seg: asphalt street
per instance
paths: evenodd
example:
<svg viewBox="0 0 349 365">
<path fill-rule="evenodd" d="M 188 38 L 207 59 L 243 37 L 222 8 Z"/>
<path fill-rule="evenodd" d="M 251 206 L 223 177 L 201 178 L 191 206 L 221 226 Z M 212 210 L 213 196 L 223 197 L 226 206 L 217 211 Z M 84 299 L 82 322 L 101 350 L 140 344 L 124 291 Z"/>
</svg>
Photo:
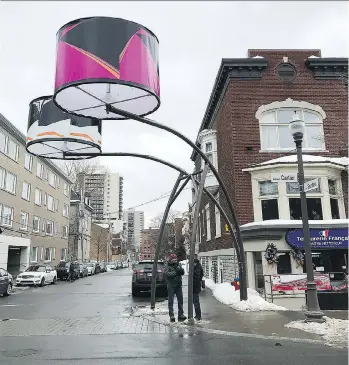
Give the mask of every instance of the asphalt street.
<svg viewBox="0 0 349 365">
<path fill-rule="evenodd" d="M 205 332 L 195 329 L 183 329 L 155 323 L 145 318 L 132 316 L 132 308 L 136 306 L 149 305 L 150 295 L 146 293 L 137 298 L 131 298 L 131 270 L 124 269 L 78 280 L 72 283 L 62 282 L 42 288 L 33 288 L 18 291 L 7 298 L 0 298 L 0 364 L 9 365 L 74 365 L 107 365 L 112 364 L 129 365 L 133 364 L 148 365 L 196 364 L 205 365 L 216 363 L 223 365 L 275 365 L 294 365 L 343 365 L 348 363 L 347 350 L 329 347 L 321 344 L 271 340 L 255 337 L 229 336 Z"/>
</svg>

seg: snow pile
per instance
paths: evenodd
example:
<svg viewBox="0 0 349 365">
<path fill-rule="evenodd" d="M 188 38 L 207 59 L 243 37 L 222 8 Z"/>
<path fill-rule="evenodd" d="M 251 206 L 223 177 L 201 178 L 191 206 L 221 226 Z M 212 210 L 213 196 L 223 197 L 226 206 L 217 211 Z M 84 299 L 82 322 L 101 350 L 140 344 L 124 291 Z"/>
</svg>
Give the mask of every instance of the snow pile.
<svg viewBox="0 0 349 365">
<path fill-rule="evenodd" d="M 135 307 L 132 314 L 133 316 L 140 317 L 146 315 L 153 315 L 168 314 L 168 310 L 167 307 L 160 306 L 156 306 L 156 307 L 154 310 L 147 306 L 148 307 Z"/>
<path fill-rule="evenodd" d="M 189 260 L 182 260 L 184 261 L 180 261 L 180 265 L 181 263 L 183 270 L 184 268 L 185 274 L 183 275 L 188 275 L 189 269 Z"/>
<path fill-rule="evenodd" d="M 285 308 L 266 301 L 253 289 L 247 288 L 248 297 L 247 301 L 240 301 L 240 291 L 235 289 L 230 283 L 226 283 L 216 284 L 210 279 L 205 279 L 206 287 L 212 290 L 212 293 L 215 298 L 222 303 L 228 305 L 233 308 L 239 311 L 281 311 L 288 310 Z"/>
<path fill-rule="evenodd" d="M 328 317 L 324 317 L 327 321 L 323 323 L 310 322 L 306 323 L 301 320 L 291 322 L 285 325 L 285 327 L 297 329 L 312 333 L 321 335 L 324 339 L 328 345 L 333 345 L 343 347 L 348 347 L 348 320 L 344 320 L 333 318 Z"/>
</svg>

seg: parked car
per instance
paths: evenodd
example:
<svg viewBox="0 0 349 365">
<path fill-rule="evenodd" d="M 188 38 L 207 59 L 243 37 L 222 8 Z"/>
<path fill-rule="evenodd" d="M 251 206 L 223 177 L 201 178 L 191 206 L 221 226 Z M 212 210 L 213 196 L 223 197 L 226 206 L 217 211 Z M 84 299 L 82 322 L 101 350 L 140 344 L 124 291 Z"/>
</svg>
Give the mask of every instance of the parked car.
<svg viewBox="0 0 349 365">
<path fill-rule="evenodd" d="M 106 265 L 106 269 L 107 271 L 116 270 L 116 263 L 114 262 L 108 262 Z"/>
<path fill-rule="evenodd" d="M 100 272 L 102 273 L 106 272 L 106 263 L 105 262 L 101 262 L 99 263 L 100 267 Z"/>
<path fill-rule="evenodd" d="M 116 269 L 118 270 L 122 268 L 122 265 L 120 261 L 116 261 Z"/>
<path fill-rule="evenodd" d="M 69 261 L 61 261 L 57 266 L 56 268 L 57 272 L 57 277 L 60 281 L 61 280 L 67 279 L 68 276 L 70 271 L 70 266 L 71 262 Z M 80 268 L 78 263 L 74 262 L 73 263 L 74 269 L 75 279 L 78 279 L 80 276 Z"/>
<path fill-rule="evenodd" d="M 95 271 L 96 266 L 94 262 L 88 262 L 90 263 L 86 263 L 86 266 L 88 271 L 88 275 L 92 275 L 91 276 L 96 274 L 96 269 Z"/>
<path fill-rule="evenodd" d="M 12 275 L 7 272 L 7 270 L 0 268 L 0 296 L 1 294 L 4 296 L 8 296 L 10 295 L 12 290 L 13 280 Z"/>
<path fill-rule="evenodd" d="M 79 271 L 79 273 L 81 278 L 87 277 L 88 275 L 88 270 L 86 265 L 84 264 L 79 264 L 80 273 Z"/>
<path fill-rule="evenodd" d="M 141 261 L 134 266 L 132 278 L 132 296 L 134 297 L 138 295 L 142 291 L 147 291 L 151 290 L 152 272 L 153 264 L 153 260 L 145 260 Z M 164 296 L 167 296 L 167 283 L 166 276 L 164 270 L 165 269 L 164 262 L 159 261 L 158 266 L 156 282 L 156 288 L 161 290 Z"/>
<path fill-rule="evenodd" d="M 98 274 L 101 272 L 101 268 L 99 263 L 97 263 L 99 262 L 95 263 L 95 273 Z"/>
<path fill-rule="evenodd" d="M 26 270 L 22 273 L 17 276 L 16 281 L 16 286 L 27 285 L 43 286 L 46 284 L 55 284 L 57 280 L 57 271 L 50 266 L 44 265 L 32 265 Z"/>
</svg>

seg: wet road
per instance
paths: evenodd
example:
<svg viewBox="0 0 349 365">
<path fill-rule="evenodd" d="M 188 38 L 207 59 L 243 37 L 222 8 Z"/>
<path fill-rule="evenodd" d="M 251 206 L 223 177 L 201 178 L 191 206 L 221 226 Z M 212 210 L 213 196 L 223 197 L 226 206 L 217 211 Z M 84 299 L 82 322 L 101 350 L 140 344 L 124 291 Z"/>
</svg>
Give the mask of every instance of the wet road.
<svg viewBox="0 0 349 365">
<path fill-rule="evenodd" d="M 13 365 L 67 365 L 80 364 L 88 365 L 131 364 L 148 365 L 152 364 L 163 365 L 181 364 L 186 365 L 198 364 L 205 365 L 216 363 L 223 365 L 235 365 L 239 364 L 254 365 L 294 364 L 317 365 L 347 364 L 347 354 L 346 350 L 332 348 L 317 344 L 305 344 L 282 341 L 281 346 L 277 346 L 275 341 L 257 338 L 233 337 L 195 331 L 182 330 L 154 323 L 143 318 L 130 315 L 132 306 L 149 305 L 150 297 L 147 293 L 135 299 L 130 296 L 131 282 L 131 270 L 125 269 L 114 272 L 102 274 L 69 283 L 64 282 L 42 288 L 33 288 L 19 292 L 7 298 L 0 298 L 0 364 Z"/>
</svg>

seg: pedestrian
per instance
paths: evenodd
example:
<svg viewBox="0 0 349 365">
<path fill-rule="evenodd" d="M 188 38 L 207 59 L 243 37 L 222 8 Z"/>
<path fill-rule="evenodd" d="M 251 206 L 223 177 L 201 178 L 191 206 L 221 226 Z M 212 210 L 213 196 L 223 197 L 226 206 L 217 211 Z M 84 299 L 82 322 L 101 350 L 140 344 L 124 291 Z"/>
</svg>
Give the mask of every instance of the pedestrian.
<svg viewBox="0 0 349 365">
<path fill-rule="evenodd" d="M 68 281 L 75 281 L 75 277 L 74 264 L 73 262 L 70 263 L 69 274 L 67 280 Z"/>
<path fill-rule="evenodd" d="M 181 322 L 185 321 L 187 319 L 184 315 L 183 304 L 182 279 L 183 274 L 184 276 L 184 270 L 181 265 L 178 261 L 177 255 L 172 253 L 168 255 L 168 260 L 165 266 L 165 272 L 167 279 L 168 301 L 168 305 L 170 320 L 171 322 L 175 322 L 174 310 L 173 308 L 174 300 L 174 296 L 176 296 L 178 305 L 178 321 Z"/>
<path fill-rule="evenodd" d="M 195 311 L 195 318 L 198 322 L 202 319 L 201 314 L 201 308 L 200 304 L 199 293 L 201 292 L 203 275 L 203 270 L 201 265 L 198 259 L 196 257 L 194 260 L 193 281 L 193 303 Z"/>
</svg>

